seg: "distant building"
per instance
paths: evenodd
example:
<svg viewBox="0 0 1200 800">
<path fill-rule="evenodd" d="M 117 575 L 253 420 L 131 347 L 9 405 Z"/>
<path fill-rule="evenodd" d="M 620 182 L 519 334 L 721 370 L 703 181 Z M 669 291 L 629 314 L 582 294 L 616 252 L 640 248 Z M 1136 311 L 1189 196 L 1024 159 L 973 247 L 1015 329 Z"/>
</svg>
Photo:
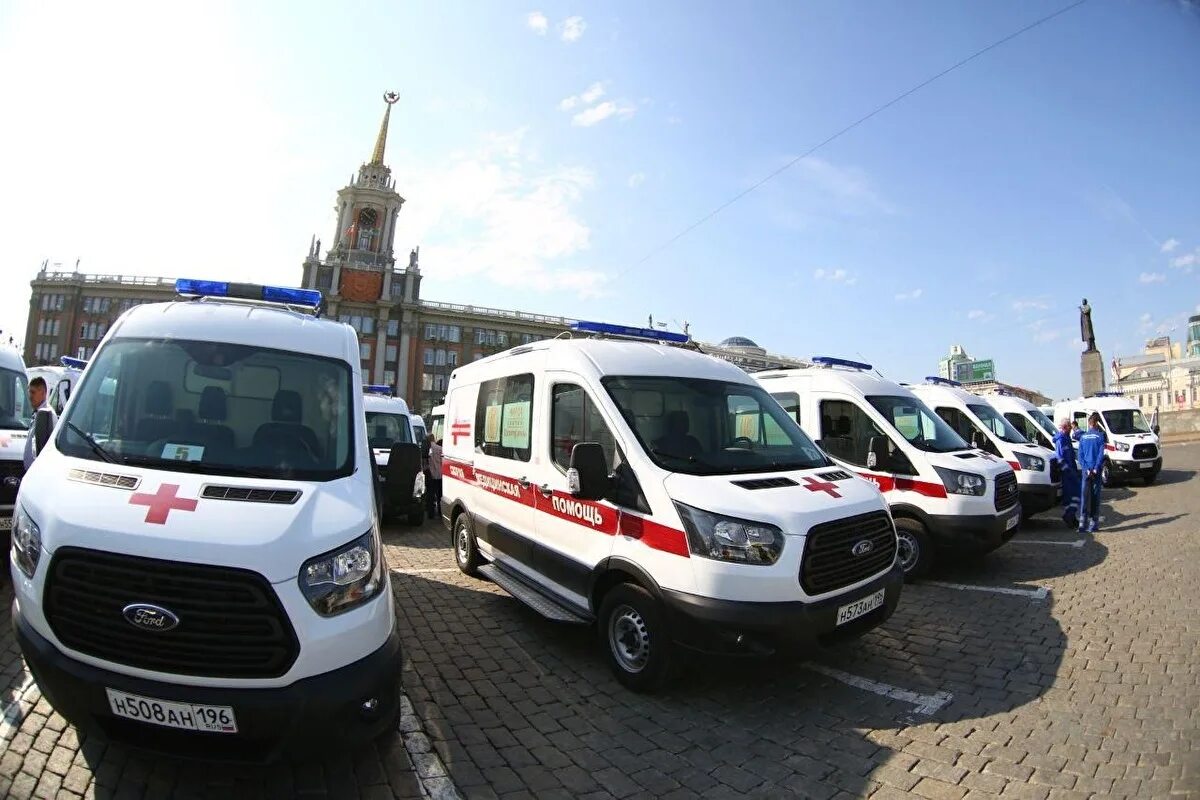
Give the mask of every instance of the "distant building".
<svg viewBox="0 0 1200 800">
<path fill-rule="evenodd" d="M 1169 337 L 1159 337 L 1147 341 L 1141 355 L 1114 359 L 1112 367 L 1114 380 L 1112 388 L 1137 402 L 1145 414 L 1200 409 L 1200 314 L 1190 319 L 1186 347 L 1181 347 L 1179 342 L 1172 343 Z"/>
<path fill-rule="evenodd" d="M 1200 357 L 1200 315 L 1192 315 L 1188 321 L 1188 329 L 1186 349 L 1188 357 Z"/>
<path fill-rule="evenodd" d="M 955 344 L 951 346 L 949 355 L 939 361 L 938 376 L 944 379 L 951 380 L 956 380 L 957 370 L 958 364 L 967 363 L 971 361 L 964 348 L 960 345 Z"/>
<path fill-rule="evenodd" d="M 974 393 L 983 394 L 992 393 L 1001 391 L 1014 396 L 1019 397 L 1037 406 L 1051 405 L 1051 398 L 1036 390 L 992 380 L 992 381 L 964 382 L 962 387 Z"/>
<path fill-rule="evenodd" d="M 745 337 L 735 336 L 726 339 L 717 344 L 698 343 L 702 352 L 730 362 L 738 366 L 747 372 L 753 372 L 786 367 L 797 367 L 809 364 L 807 360 L 768 352 L 753 341 Z"/>
</svg>

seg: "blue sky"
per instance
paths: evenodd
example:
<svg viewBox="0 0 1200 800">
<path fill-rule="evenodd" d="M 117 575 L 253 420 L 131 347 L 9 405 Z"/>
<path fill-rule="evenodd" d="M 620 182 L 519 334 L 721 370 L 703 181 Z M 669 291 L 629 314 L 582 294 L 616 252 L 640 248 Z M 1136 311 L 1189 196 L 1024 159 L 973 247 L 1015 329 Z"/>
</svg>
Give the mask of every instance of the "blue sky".
<svg viewBox="0 0 1200 800">
<path fill-rule="evenodd" d="M 387 158 L 407 203 L 399 218 L 397 252 L 421 245 L 426 298 L 632 323 L 685 321 L 705 341 L 745 334 L 775 352 L 863 357 L 899 380 L 929 375 L 953 342 L 997 362 L 997 377 L 1062 397 L 1078 391 L 1078 303 L 1088 296 L 1105 358 L 1135 353 L 1155 333 L 1184 334 L 1186 316 L 1200 312 L 1200 7 L 1180 0 L 1092 0 L 969 64 L 858 127 L 645 261 L 641 260 L 699 218 L 838 129 L 956 61 L 1067 3 L 854 2 L 658 3 L 363 3 L 344 9 L 277 2 L 107 5 L 10 1 L 0 7 L 0 74 L 22 76 L 0 84 L 0 102 L 20 124 L 0 129 L 0 205 L 6 260 L 0 279 L 0 328 L 22 330 L 30 280 L 43 258 L 92 271 L 296 282 L 310 235 L 332 238 L 334 193 L 369 155 L 387 89 L 398 89 Z"/>
</svg>

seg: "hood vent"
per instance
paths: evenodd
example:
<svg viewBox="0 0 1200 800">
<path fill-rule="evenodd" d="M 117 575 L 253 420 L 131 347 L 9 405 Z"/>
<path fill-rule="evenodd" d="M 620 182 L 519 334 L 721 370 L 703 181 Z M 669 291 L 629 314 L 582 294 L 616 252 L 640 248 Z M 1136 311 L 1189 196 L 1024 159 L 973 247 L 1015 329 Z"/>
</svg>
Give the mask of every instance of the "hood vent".
<svg viewBox="0 0 1200 800">
<path fill-rule="evenodd" d="M 978 458 L 977 454 L 973 452 L 967 452 L 955 454 L 955 457 L 962 459 L 969 459 Z"/>
<path fill-rule="evenodd" d="M 796 482 L 786 477 L 754 479 L 735 481 L 731 481 L 735 485 L 750 490 L 754 490 L 770 488 L 778 488 L 792 486 L 797 486 Z"/>
<path fill-rule="evenodd" d="M 301 492 L 297 490 L 283 489 L 265 489 L 242 487 L 208 485 L 203 488 L 201 496 L 206 499 L 260 503 L 277 504 L 293 504 L 300 498 Z"/>
<path fill-rule="evenodd" d="M 129 490 L 137 489 L 141 478 L 133 476 L 76 469 L 71 469 L 68 474 L 68 479 L 74 481 Z"/>
</svg>

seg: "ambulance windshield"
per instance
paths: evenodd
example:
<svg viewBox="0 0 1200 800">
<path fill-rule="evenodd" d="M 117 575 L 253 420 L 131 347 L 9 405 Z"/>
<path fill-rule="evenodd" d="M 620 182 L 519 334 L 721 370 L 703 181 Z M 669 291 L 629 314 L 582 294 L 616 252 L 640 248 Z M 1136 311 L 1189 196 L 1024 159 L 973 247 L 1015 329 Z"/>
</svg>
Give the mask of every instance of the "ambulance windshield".
<svg viewBox="0 0 1200 800">
<path fill-rule="evenodd" d="M 56 441 L 61 452 L 73 457 L 183 472 L 262 478 L 325 481 L 352 474 L 354 465 L 354 424 L 351 373 L 347 363 L 303 353 L 216 342 L 116 339 L 103 346 L 77 389 L 78 396 L 59 426 Z"/>
<path fill-rule="evenodd" d="M 984 404 L 968 404 L 967 408 L 976 416 L 991 433 L 1004 442 L 1015 444 L 1025 444 L 1029 443 L 1027 439 L 990 405 Z"/>
<path fill-rule="evenodd" d="M 1142 433 L 1151 433 L 1151 428 L 1147 423 L 1140 409 L 1122 409 L 1118 410 L 1110 410 L 1102 413 L 1111 433 L 1120 435 Z"/>
<path fill-rule="evenodd" d="M 1057 432 L 1053 422 L 1039 409 L 1035 407 L 1027 410 L 1026 412 L 1039 426 L 1047 434 L 1052 438 Z"/>
<path fill-rule="evenodd" d="M 27 430 L 32 422 L 32 411 L 28 399 L 28 387 L 26 375 L 18 371 L 0 368 L 0 430 Z"/>
<path fill-rule="evenodd" d="M 366 416 L 366 423 L 370 448 L 390 449 L 394 443 L 413 443 L 408 416 L 401 414 L 367 411 Z"/>
<path fill-rule="evenodd" d="M 956 432 L 917 398 L 900 396 L 869 396 L 867 400 L 913 447 L 926 452 L 945 453 L 966 450 L 969 446 Z"/>
<path fill-rule="evenodd" d="M 602 382 L 647 454 L 656 464 L 671 471 L 699 475 L 714 475 L 801 470 L 827 466 L 831 463 L 771 396 L 755 385 L 693 378 L 636 376 L 604 378 Z"/>
</svg>

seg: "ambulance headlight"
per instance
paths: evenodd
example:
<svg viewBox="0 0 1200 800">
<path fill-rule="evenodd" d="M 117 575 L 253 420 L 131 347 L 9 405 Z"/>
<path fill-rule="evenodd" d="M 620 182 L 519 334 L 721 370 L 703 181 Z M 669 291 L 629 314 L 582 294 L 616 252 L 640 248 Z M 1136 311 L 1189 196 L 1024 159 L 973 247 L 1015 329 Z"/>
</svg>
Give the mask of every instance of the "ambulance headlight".
<svg viewBox="0 0 1200 800">
<path fill-rule="evenodd" d="M 426 481 L 424 472 L 418 472 L 414 481 L 413 498 L 419 498 L 423 497 L 426 491 Z"/>
<path fill-rule="evenodd" d="M 378 594 L 384 584 L 380 543 L 377 531 L 373 530 L 340 548 L 309 560 L 301 568 L 298 581 L 301 591 L 317 613 L 326 617 L 345 612 L 366 602 Z"/>
<path fill-rule="evenodd" d="M 1045 460 L 1040 457 L 1019 452 L 1016 453 L 1018 462 L 1023 469 L 1038 472 L 1045 470 Z"/>
<path fill-rule="evenodd" d="M 770 565 L 778 561 L 784 542 L 782 530 L 773 525 L 734 518 L 712 513 L 676 502 L 675 504 L 684 524 L 690 551 L 695 556 L 730 562 L 759 565 Z"/>
<path fill-rule="evenodd" d="M 1131 446 L 1127 443 L 1118 441 L 1114 443 L 1117 451 L 1123 452 L 1127 452 L 1131 450 Z"/>
<path fill-rule="evenodd" d="M 948 493 L 972 496 L 984 496 L 986 489 L 986 481 L 983 476 L 971 473 L 935 466 L 936 471 L 941 479 Z"/>
<path fill-rule="evenodd" d="M 40 529 L 23 508 L 18 508 L 14 522 L 11 539 L 12 545 L 13 559 L 22 573 L 28 578 L 33 578 L 40 558 L 41 548 Z"/>
</svg>

